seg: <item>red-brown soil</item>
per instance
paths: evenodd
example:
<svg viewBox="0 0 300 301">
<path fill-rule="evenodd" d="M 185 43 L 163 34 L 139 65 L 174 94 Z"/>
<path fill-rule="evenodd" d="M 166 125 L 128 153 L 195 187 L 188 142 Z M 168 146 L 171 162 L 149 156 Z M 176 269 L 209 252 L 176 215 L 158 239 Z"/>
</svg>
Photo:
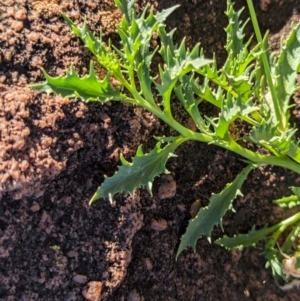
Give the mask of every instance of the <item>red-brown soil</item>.
<svg viewBox="0 0 300 301">
<path fill-rule="evenodd" d="M 135 152 L 139 144 L 143 144 L 146 151 L 154 144 L 153 135 L 161 135 L 170 131 L 161 121 L 138 108 L 114 102 L 105 105 L 85 104 L 75 100 L 65 100 L 58 96 L 48 96 L 29 89 L 28 84 L 44 81 L 39 67 L 43 67 L 52 75 L 60 75 L 72 62 L 82 75 L 86 72 L 91 57 L 60 16 L 56 15 L 57 6 L 79 23 L 86 14 L 90 28 L 96 32 L 101 25 L 106 36 L 116 40 L 114 22 L 119 16 L 109 0 L 99 2 L 90 0 L 52 1 L 0 0 L 0 238 L 0 301 L 65 301 L 86 300 L 81 294 L 87 282 L 99 280 L 98 286 L 94 284 L 95 291 L 101 289 L 101 300 L 116 301 L 259 300 L 279 301 L 288 300 L 300 300 L 299 290 L 282 292 L 273 281 L 271 271 L 264 268 L 263 245 L 241 251 L 228 251 L 221 247 L 210 243 L 204 238 L 198 241 L 196 254 L 187 249 L 175 262 L 176 250 L 190 218 L 190 207 L 198 199 L 201 206 L 206 205 L 212 192 L 217 193 L 241 171 L 243 164 L 238 157 L 219 148 L 196 143 L 186 143 L 177 152 L 178 157 L 169 161 L 168 166 L 177 188 L 175 196 L 161 200 L 157 192 L 164 179 L 155 180 L 153 197 L 143 190 L 137 191 L 133 198 L 123 195 L 116 196 L 113 205 L 103 199 L 90 207 L 88 201 L 105 176 L 110 176 L 116 171 L 120 152 L 129 159 Z M 284 214 L 272 204 L 273 200 L 289 193 L 288 186 L 299 185 L 300 177 L 283 169 L 266 167 L 252 173 L 243 188 L 244 197 L 234 202 L 236 213 L 230 212 L 224 217 L 224 230 L 229 235 L 247 231 L 255 224 L 259 226 L 275 223 Z M 178 27 L 175 37 L 178 42 L 185 36 L 190 47 L 200 41 L 208 57 L 215 51 L 221 64 L 224 58 L 225 28 L 227 21 L 225 14 L 226 0 L 167 0 L 163 1 L 150 1 L 159 10 L 180 3 L 181 7 L 167 20 L 168 28 Z M 291 21 L 300 21 L 300 2 L 296 0 L 274 1 L 254 1 L 262 30 L 270 29 L 272 50 L 278 50 L 280 38 L 288 33 Z M 296 106 L 293 110 L 293 122 L 299 125 L 299 98 L 295 97 Z M 236 0 L 237 9 L 247 3 L 242 0 Z M 139 0 L 138 7 L 143 8 L 148 1 Z M 212 237 L 218 237 L 222 231 L 216 228 Z M 251 27 L 247 26 L 247 34 L 251 34 Z M 242 17 L 247 18 L 246 10 Z"/>
</svg>

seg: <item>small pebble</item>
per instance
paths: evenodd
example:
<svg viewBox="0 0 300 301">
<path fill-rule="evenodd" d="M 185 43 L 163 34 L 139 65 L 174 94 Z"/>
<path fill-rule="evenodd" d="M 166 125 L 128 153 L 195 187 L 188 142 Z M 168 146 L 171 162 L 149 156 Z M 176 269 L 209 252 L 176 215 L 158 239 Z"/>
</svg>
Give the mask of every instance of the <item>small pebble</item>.
<svg viewBox="0 0 300 301">
<path fill-rule="evenodd" d="M 74 250 L 72 250 L 67 253 L 67 257 L 71 258 L 74 257 L 75 257 L 76 253 Z"/>
<path fill-rule="evenodd" d="M 40 210 L 40 205 L 38 203 L 34 202 L 32 206 L 31 205 L 30 209 L 32 212 L 36 212 Z"/>
<path fill-rule="evenodd" d="M 150 258 L 146 258 L 145 261 L 146 266 L 148 270 L 152 270 L 153 266 L 152 262 L 151 262 Z"/>
<path fill-rule="evenodd" d="M 36 42 L 39 38 L 40 37 L 38 33 L 34 32 L 30 32 L 30 33 L 26 35 L 26 38 L 29 40 L 33 42 Z"/>
<path fill-rule="evenodd" d="M 100 119 L 105 123 L 110 123 L 111 122 L 111 118 L 105 113 L 101 112 L 99 114 Z"/>
<path fill-rule="evenodd" d="M 158 231 L 162 231 L 166 229 L 167 227 L 167 221 L 163 219 L 158 220 L 152 219 L 151 224 L 151 228 L 154 230 Z"/>
<path fill-rule="evenodd" d="M 177 204 L 177 208 L 182 212 L 186 211 L 185 210 L 185 205 L 181 204 Z"/>
<path fill-rule="evenodd" d="M 83 288 L 82 293 L 82 294 L 86 300 L 91 301 L 100 301 L 101 294 L 102 290 L 102 282 L 98 281 L 91 281 Z"/>
<path fill-rule="evenodd" d="M 7 11 L 6 9 L 7 13 L 7 16 L 10 17 L 14 16 L 15 15 L 15 11 L 14 7 L 7 7 Z"/>
<path fill-rule="evenodd" d="M 27 11 L 25 9 L 22 9 L 18 10 L 15 14 L 15 19 L 22 21 L 26 20 L 27 16 Z"/>
<path fill-rule="evenodd" d="M 78 274 L 73 277 L 73 281 L 81 284 L 85 284 L 87 281 L 87 276 Z"/>
<path fill-rule="evenodd" d="M 47 37 L 42 35 L 40 38 L 41 38 L 41 42 L 44 44 L 53 44 L 53 40 Z"/>
<path fill-rule="evenodd" d="M 193 220 L 194 217 L 195 218 L 198 213 L 199 210 L 201 205 L 200 200 L 195 200 L 197 201 L 194 201 L 190 208 L 190 214 Z"/>
<path fill-rule="evenodd" d="M 22 30 L 24 26 L 22 21 L 13 21 L 11 25 L 11 27 L 13 30 L 18 32 Z"/>
<path fill-rule="evenodd" d="M 158 196 L 160 200 L 174 197 L 176 193 L 176 183 L 173 179 L 171 175 L 167 174 L 168 175 L 163 175 L 161 178 L 161 182 L 160 186 L 158 190 Z"/>
<path fill-rule="evenodd" d="M 66 301 L 76 301 L 77 300 L 76 295 L 76 293 L 74 292 L 69 292 L 66 297 L 65 300 Z"/>
</svg>

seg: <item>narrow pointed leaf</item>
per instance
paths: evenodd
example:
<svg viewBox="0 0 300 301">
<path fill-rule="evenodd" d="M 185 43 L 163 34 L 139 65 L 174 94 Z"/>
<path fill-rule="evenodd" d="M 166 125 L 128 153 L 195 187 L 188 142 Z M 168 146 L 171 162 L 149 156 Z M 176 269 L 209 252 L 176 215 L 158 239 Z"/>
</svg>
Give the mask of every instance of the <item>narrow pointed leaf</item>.
<svg viewBox="0 0 300 301">
<path fill-rule="evenodd" d="M 267 259 L 267 261 L 266 268 L 271 267 L 272 271 L 272 273 L 275 277 L 276 275 L 280 276 L 283 280 L 287 281 L 287 278 L 285 274 L 283 273 L 281 261 L 280 263 L 278 257 L 278 252 L 277 250 L 273 248 L 268 248 L 264 253 Z"/>
<path fill-rule="evenodd" d="M 221 238 L 215 241 L 215 243 L 225 247 L 225 248 L 232 249 L 236 248 L 241 249 L 248 246 L 256 246 L 256 245 L 259 241 L 264 239 L 269 235 L 276 230 L 276 227 L 265 227 L 261 229 L 257 230 L 256 231 L 255 226 L 248 233 L 244 234 L 238 234 L 232 237 L 229 237 L 225 235 Z"/>
<path fill-rule="evenodd" d="M 290 113 L 289 114 L 290 99 L 295 90 L 295 84 L 297 76 L 297 71 L 299 67 L 300 61 L 300 23 L 293 28 L 291 33 L 286 43 L 282 48 L 277 62 L 275 68 L 275 74 L 272 75 L 276 79 L 274 87 L 275 91 L 282 106 L 281 110 L 282 114 L 281 116 L 284 129 L 288 126 L 288 124 Z"/>
<path fill-rule="evenodd" d="M 50 76 L 43 70 L 44 75 L 46 79 L 45 83 L 31 85 L 31 89 L 32 88 L 45 92 L 48 94 L 53 93 L 59 94 L 64 97 L 75 97 L 79 98 L 84 101 L 98 100 L 99 101 L 104 102 L 112 100 L 124 100 L 125 98 L 118 90 L 113 88 L 110 84 L 109 78 L 105 77 L 103 80 L 99 80 L 96 76 L 94 70 L 92 62 L 91 61 L 90 68 L 90 73 L 84 77 L 80 78 L 78 74 L 72 65 L 70 71 L 67 71 L 65 76 L 53 77 Z"/>
<path fill-rule="evenodd" d="M 192 88 L 192 83 L 194 82 L 194 78 L 190 76 L 186 75 L 180 79 L 180 84 L 177 83 L 176 88 L 175 86 L 174 91 L 177 97 L 185 109 L 189 114 L 195 123 L 196 125 L 202 132 L 207 133 L 209 130 L 209 126 L 205 120 L 202 117 L 199 111 L 198 106 L 198 104 L 202 101 L 199 99 L 196 100 L 194 96 L 194 92 Z"/>
<path fill-rule="evenodd" d="M 281 207 L 283 208 L 285 207 L 292 208 L 296 206 L 300 205 L 300 187 L 293 186 L 289 187 L 293 192 L 295 194 L 287 197 L 284 197 L 280 199 L 275 200 L 274 203 L 275 203 Z"/>
<path fill-rule="evenodd" d="M 176 257 L 178 257 L 181 252 L 189 246 L 191 246 L 195 252 L 197 240 L 203 236 L 206 236 L 210 241 L 210 236 L 212 231 L 214 227 L 222 224 L 222 218 L 226 212 L 226 211 L 231 209 L 233 200 L 239 195 L 242 195 L 240 189 L 243 183 L 254 166 L 248 165 L 234 180 L 232 183 L 226 185 L 226 187 L 218 194 L 213 194 L 211 198 L 208 206 L 200 209 L 196 217 L 190 221 L 185 234 L 182 236 L 180 245 L 178 249 Z"/>
<path fill-rule="evenodd" d="M 293 249 L 293 245 L 295 244 L 295 240 L 297 240 L 300 232 L 300 220 L 293 228 L 292 230 L 287 237 L 284 242 L 282 246 L 281 247 L 281 252 L 286 254 L 290 254 Z"/>
<path fill-rule="evenodd" d="M 116 193 L 123 192 L 129 193 L 132 195 L 134 190 L 137 188 L 146 187 L 151 195 L 151 191 L 152 183 L 155 177 L 162 173 L 169 173 L 165 166 L 168 159 L 174 156 L 175 149 L 185 140 L 179 138 L 173 142 L 168 144 L 163 148 L 161 148 L 161 142 L 158 142 L 153 150 L 149 153 L 143 154 L 141 147 L 137 150 L 136 156 L 132 158 L 132 163 L 125 162 L 113 176 L 105 178 L 104 182 L 98 189 L 92 198 L 90 202 L 91 203 L 100 198 L 108 198 L 112 203 L 112 198 Z M 125 160 L 123 157 L 122 161 Z"/>
<path fill-rule="evenodd" d="M 155 17 L 155 18 L 159 23 L 163 23 L 169 15 L 177 9 L 180 5 L 176 5 L 167 9 L 162 10 L 162 11 L 157 13 Z"/>
<path fill-rule="evenodd" d="M 227 7 L 226 14 L 228 18 L 229 23 L 226 29 L 227 37 L 227 43 L 225 48 L 229 53 L 231 50 L 235 58 L 244 48 L 244 44 L 243 42 L 244 36 L 244 28 L 246 24 L 248 21 L 243 24 L 243 26 L 239 26 L 241 25 L 239 19 L 240 16 L 243 10 L 243 9 L 237 12 L 234 11 L 232 2 L 231 1 L 227 1 Z"/>
</svg>

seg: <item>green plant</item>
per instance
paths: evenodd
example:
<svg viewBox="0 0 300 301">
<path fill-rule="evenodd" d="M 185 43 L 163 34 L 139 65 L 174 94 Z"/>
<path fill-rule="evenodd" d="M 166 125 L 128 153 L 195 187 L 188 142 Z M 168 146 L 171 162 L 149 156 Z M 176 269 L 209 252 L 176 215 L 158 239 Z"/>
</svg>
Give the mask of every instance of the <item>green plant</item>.
<svg viewBox="0 0 300 301">
<path fill-rule="evenodd" d="M 164 21 L 177 7 L 173 7 L 155 14 L 148 5 L 140 16 L 134 12 L 134 1 L 115 0 L 115 4 L 123 13 L 123 18 L 118 28 L 121 44 L 120 50 L 112 45 L 103 43 L 101 33 L 98 39 L 89 30 L 85 21 L 81 28 L 71 21 L 67 16 L 63 16 L 73 33 L 79 37 L 101 65 L 107 70 L 107 76 L 102 80 L 98 79 L 91 62 L 89 74 L 81 78 L 72 66 L 65 76 L 51 77 L 43 70 L 46 83 L 30 85 L 34 88 L 49 93 L 58 93 L 65 97 L 76 97 L 85 102 L 96 101 L 102 103 L 109 101 L 120 101 L 143 107 L 158 117 L 179 133 L 177 137 L 160 137 L 153 150 L 145 154 L 140 146 L 130 163 L 121 155 L 121 166 L 114 176 L 106 178 L 91 199 L 91 203 L 100 198 L 108 198 L 111 202 L 114 195 L 119 192 L 133 193 L 134 189 L 144 187 L 151 193 L 152 183 L 155 177 L 162 173 L 168 172 L 165 166 L 168 159 L 173 156 L 177 147 L 186 141 L 193 140 L 219 146 L 242 156 L 247 165 L 241 173 L 218 194 L 213 194 L 207 207 L 200 209 L 196 217 L 191 220 L 181 240 L 177 256 L 190 245 L 195 251 L 196 241 L 204 235 L 209 239 L 214 226 L 222 226 L 222 218 L 226 212 L 232 208 L 232 202 L 241 193 L 240 189 L 251 170 L 259 166 L 268 164 L 286 168 L 300 174 L 300 152 L 295 136 L 296 129 L 290 125 L 290 98 L 297 89 L 296 78 L 300 64 L 300 24 L 294 27 L 277 57 L 269 53 L 267 33 L 262 40 L 251 0 L 247 0 L 258 44 L 250 49 L 251 39 L 244 43 L 244 28 L 247 23 L 241 24 L 239 18 L 241 11 L 235 12 L 230 0 L 228 0 L 226 13 L 230 24 L 226 27 L 227 39 L 226 48 L 228 56 L 223 66 L 218 69 L 215 57 L 210 60 L 204 58 L 202 49 L 197 45 L 191 50 L 187 49 L 183 40 L 179 46 L 173 43 L 174 31 L 166 32 Z M 265 255 L 276 279 L 280 277 L 289 283 L 287 275 L 281 262 L 282 254 L 277 248 L 276 242 L 286 229 L 290 231 L 282 246 L 282 252 L 294 255 L 293 243 L 300 230 L 300 212 L 272 226 L 257 230 L 253 228 L 249 233 L 217 239 L 216 243 L 231 249 L 254 245 L 260 240 L 266 240 Z M 197 126 L 197 131 L 190 130 L 174 119 L 171 109 L 171 95 L 176 97 Z M 236 139 L 231 134 L 229 130 L 230 125 L 239 119 L 253 127 L 249 135 Z M 200 113 L 198 104 L 206 101 L 221 109 L 218 118 L 210 118 Z M 278 205 L 291 207 L 300 203 L 300 188 L 292 187 L 294 195 L 277 201 Z M 159 55 L 163 62 L 156 77 L 150 77 L 151 63 L 154 55 Z M 239 140 L 247 141 L 267 151 L 267 155 L 253 151 L 240 144 Z M 160 44 L 154 51 L 149 45 L 154 32 L 159 36 Z M 119 89 L 110 85 L 110 76 L 114 77 L 120 84 Z M 153 95 L 153 90 L 160 96 L 158 102 Z M 211 82 L 217 89 L 212 88 Z"/>
</svg>

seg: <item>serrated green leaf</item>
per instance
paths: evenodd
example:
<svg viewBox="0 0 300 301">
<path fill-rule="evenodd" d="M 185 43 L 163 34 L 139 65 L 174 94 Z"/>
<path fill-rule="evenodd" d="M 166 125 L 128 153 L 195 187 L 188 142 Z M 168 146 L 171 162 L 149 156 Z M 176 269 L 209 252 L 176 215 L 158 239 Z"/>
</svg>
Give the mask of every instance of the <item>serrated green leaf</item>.
<svg viewBox="0 0 300 301">
<path fill-rule="evenodd" d="M 225 47 L 228 53 L 231 51 L 235 57 L 244 49 L 244 45 L 243 41 L 244 37 L 244 29 L 248 21 L 246 21 L 241 27 L 241 21 L 240 23 L 239 18 L 244 8 L 243 8 L 239 11 L 238 12 L 234 11 L 232 3 L 230 0 L 227 0 L 227 9 L 225 13 L 227 15 L 229 23 L 225 30 L 226 30 L 227 36 L 227 42 Z"/>
<path fill-rule="evenodd" d="M 296 206 L 300 205 L 300 187 L 290 186 L 292 187 L 289 187 L 293 192 L 296 195 L 293 195 L 286 197 L 281 198 L 274 201 L 274 203 L 278 205 L 283 208 L 285 207 L 292 208 Z"/>
<path fill-rule="evenodd" d="M 283 127 L 284 130 L 287 129 L 289 121 L 290 114 L 289 110 L 290 106 L 290 99 L 295 90 L 296 86 L 297 71 L 299 67 L 300 61 L 300 23 L 292 29 L 292 30 L 286 42 L 282 47 L 277 61 L 275 66 L 273 75 L 272 75 L 275 80 L 274 88 L 279 100 L 280 100 L 281 108 L 280 107 Z"/>
<path fill-rule="evenodd" d="M 244 44 L 244 30 L 249 20 L 243 23 L 239 20 L 242 12 L 244 8 L 237 12 L 234 11 L 232 2 L 229 0 L 227 2 L 227 9 L 226 14 L 228 18 L 229 24 L 225 30 L 227 35 L 227 42 L 225 48 L 228 54 L 228 56 L 223 68 L 225 72 L 236 78 L 243 76 L 246 80 L 248 78 L 249 72 L 251 68 L 250 64 L 254 59 L 259 57 L 262 52 L 260 48 L 260 43 L 258 43 L 253 47 L 249 51 L 248 49 L 252 41 L 252 37 Z M 246 81 L 241 81 L 240 85 L 241 84 L 247 84 L 250 89 L 251 84 Z M 241 89 L 237 89 L 240 90 L 240 95 L 244 94 Z"/>
<path fill-rule="evenodd" d="M 201 98 L 209 102 L 215 106 L 219 108 L 221 108 L 223 102 L 223 98 L 225 97 L 223 93 L 223 89 L 220 87 L 215 91 L 209 86 L 209 82 L 208 78 L 205 77 L 202 84 L 200 85 L 198 81 L 198 79 L 196 79 L 191 83 L 193 91 L 193 92 Z"/>
<path fill-rule="evenodd" d="M 274 247 L 279 236 L 284 231 L 290 226 L 293 225 L 295 226 L 288 236 L 284 244 L 285 251 L 290 251 L 291 245 L 299 231 L 300 222 L 299 221 L 300 213 L 296 213 L 296 214 L 270 227 L 265 227 L 256 231 L 255 226 L 253 226 L 250 232 L 246 234 L 238 234 L 233 237 L 224 236 L 215 241 L 215 243 L 223 246 L 229 249 L 237 248 L 242 249 L 248 246 L 255 246 L 258 242 L 262 240 L 266 240 L 265 243 L 266 255 L 268 258 L 269 263 L 267 265 L 271 266 L 275 274 L 282 276 L 277 264 L 278 259 L 276 259 L 278 254 L 274 254 Z M 294 224 L 297 222 L 296 226 Z"/>
<path fill-rule="evenodd" d="M 128 6 L 127 9 L 122 8 L 126 18 L 123 19 L 118 29 L 122 42 L 126 56 L 125 56 L 128 61 L 128 68 L 133 64 L 136 70 L 140 64 L 145 61 L 146 58 L 151 58 L 147 60 L 146 65 L 149 70 L 151 59 L 156 51 L 150 50 L 150 40 L 153 34 L 159 26 L 163 26 L 162 24 L 171 13 L 178 8 L 178 6 L 174 6 L 168 9 L 162 11 L 155 14 L 153 12 L 153 7 L 149 8 L 148 4 L 140 16 L 136 14 L 132 11 L 132 7 L 130 7 L 130 11 L 131 15 L 130 16 L 128 10 Z M 146 13 L 149 9 L 149 11 L 146 17 Z"/>
<path fill-rule="evenodd" d="M 279 136 L 275 136 L 270 139 L 269 142 L 270 146 L 274 149 L 280 153 L 284 155 L 296 154 L 298 146 L 293 142 L 295 134 L 297 131 L 297 129 L 289 128 L 291 129 L 288 129 Z"/>
<path fill-rule="evenodd" d="M 287 208 L 292 208 L 296 206 L 300 205 L 300 199 L 299 197 L 295 195 L 291 195 L 291 196 L 281 198 L 274 201 L 276 204 L 283 208 L 289 207 Z"/>
<path fill-rule="evenodd" d="M 155 54 L 157 49 L 150 49 L 150 41 L 154 33 L 163 23 L 166 19 L 178 6 L 175 6 L 157 13 L 153 14 L 153 7 L 149 8 L 150 4 L 145 8 L 140 16 L 135 13 L 132 9 L 132 7 L 129 8 L 123 4 L 119 5 L 125 15 L 118 29 L 119 34 L 121 38 L 123 46 L 123 51 L 125 55 L 119 55 L 124 57 L 124 66 L 128 71 L 130 75 L 131 86 L 135 85 L 135 79 L 133 75 L 135 71 L 138 78 L 141 93 L 147 102 L 156 105 L 153 97 L 152 88 L 153 80 L 151 80 L 150 72 L 152 59 Z M 131 14 L 129 16 L 129 9 Z"/>
<path fill-rule="evenodd" d="M 151 61 L 151 59 L 149 63 L 147 58 L 145 61 L 140 63 L 138 66 L 137 71 L 137 75 L 139 79 L 140 82 L 141 92 L 144 97 L 148 102 L 155 103 L 155 102 L 152 91 L 152 81 L 150 75 L 150 68 L 149 68 Z"/>
<path fill-rule="evenodd" d="M 86 102 L 93 100 L 102 102 L 106 102 L 112 100 L 125 100 L 125 98 L 118 90 L 113 88 L 111 85 L 108 77 L 106 77 L 102 80 L 100 80 L 96 77 L 93 66 L 92 61 L 90 64 L 90 70 L 89 74 L 81 78 L 80 78 L 72 65 L 70 71 L 67 71 L 65 76 L 53 77 L 50 76 L 43 70 L 44 75 L 46 79 L 45 83 L 31 85 L 30 87 L 47 93 L 47 94 L 54 93 L 60 94 L 61 96 L 70 98 L 73 97 L 77 97 Z"/>
<path fill-rule="evenodd" d="M 230 124 L 234 121 L 239 118 L 246 117 L 253 112 L 258 111 L 258 107 L 254 106 L 251 100 L 245 103 L 242 103 L 242 98 L 238 96 L 236 100 L 230 93 L 227 93 L 227 96 L 223 98 L 221 110 L 217 124 L 212 123 L 215 129 L 215 134 L 220 138 L 226 140 L 225 135 L 228 135 L 229 129 Z"/>
<path fill-rule="evenodd" d="M 253 83 L 249 80 L 252 78 L 252 66 L 244 70 L 241 67 L 242 62 L 239 62 L 235 60 L 231 61 L 228 59 L 233 65 L 229 67 L 230 66 L 226 66 L 231 70 L 227 70 L 224 66 L 223 69 L 219 70 L 217 68 L 214 64 L 204 66 L 204 67 L 196 71 L 198 73 L 202 75 L 206 78 L 211 81 L 219 87 L 219 90 L 221 87 L 222 92 L 225 93 L 229 92 L 235 97 L 241 97 L 243 103 L 245 103 L 249 100 L 252 90 Z M 208 101 L 210 101 L 214 104 L 220 108 L 220 104 L 212 102 L 214 99 L 210 97 Z M 205 85 L 206 91 L 210 92 L 209 91 L 209 87 Z M 200 93 L 199 95 L 196 88 L 195 93 L 202 97 Z"/>
<path fill-rule="evenodd" d="M 294 194 L 300 198 L 300 187 L 294 186 L 290 186 L 292 187 L 288 187 L 293 191 Z"/>
<path fill-rule="evenodd" d="M 234 180 L 232 183 L 226 185 L 226 187 L 218 194 L 213 194 L 211 198 L 208 206 L 200 209 L 196 217 L 190 221 L 185 234 L 182 236 L 180 244 L 177 252 L 176 259 L 180 254 L 180 253 L 190 245 L 195 252 L 197 240 L 203 236 L 206 236 L 210 241 L 210 236 L 214 226 L 222 225 L 222 218 L 226 212 L 232 208 L 232 202 L 238 195 L 242 195 L 240 189 L 243 183 L 254 166 L 248 165 Z"/>
<path fill-rule="evenodd" d="M 90 203 L 91 203 L 100 198 L 108 198 L 112 202 L 113 197 L 116 193 L 123 192 L 129 193 L 132 195 L 134 190 L 137 188 L 145 187 L 151 195 L 152 183 L 155 177 L 162 173 L 169 173 L 165 166 L 168 159 L 175 156 L 174 151 L 179 145 L 185 141 L 185 139 L 179 137 L 174 141 L 168 144 L 163 148 L 161 148 L 161 142 L 158 142 L 153 150 L 149 153 L 143 154 L 141 146 L 138 148 L 136 156 L 132 158 L 132 163 L 127 162 L 123 157 L 122 160 L 123 165 L 119 167 L 119 170 L 111 177 L 107 177 L 91 199 Z"/>
<path fill-rule="evenodd" d="M 174 88 L 174 92 L 186 111 L 187 111 L 195 123 L 197 127 L 198 128 L 204 133 L 208 133 L 209 131 L 209 125 L 200 114 L 198 107 L 201 101 L 201 99 L 195 99 L 194 94 L 192 83 L 195 81 L 193 76 L 188 76 L 186 75 L 181 78 L 180 79 L 180 83 L 178 82 Z"/>
<path fill-rule="evenodd" d="M 227 78 L 230 85 L 231 85 L 235 92 L 237 92 L 239 96 L 243 99 L 249 99 L 250 96 L 252 91 L 252 84 L 253 83 L 249 82 L 249 76 L 246 75 L 234 76 L 230 74 L 226 73 Z M 251 73 L 247 71 L 246 73 Z"/>
<path fill-rule="evenodd" d="M 130 22 L 131 18 L 133 15 L 135 10 L 134 6 L 135 0 L 125 1 L 119 0 L 115 0 L 115 5 L 122 11 L 123 15 L 125 15 L 127 19 L 127 22 Z"/>
<path fill-rule="evenodd" d="M 162 105 L 165 107 L 165 111 L 170 109 L 170 100 L 172 91 L 177 81 L 186 74 L 193 70 L 194 71 L 200 70 L 202 66 L 206 65 L 211 63 L 211 61 L 203 58 L 199 58 L 194 60 L 188 58 L 179 62 L 174 60 L 174 64 L 171 69 L 169 66 L 164 69 L 159 67 L 160 76 L 161 80 L 161 84 L 155 83 L 156 88 L 163 99 Z"/>
<path fill-rule="evenodd" d="M 273 125 L 273 119 L 271 118 L 266 122 L 262 122 L 258 127 L 254 127 L 251 132 L 249 136 L 242 138 L 245 140 L 253 142 L 262 146 L 268 149 L 268 150 L 277 152 L 280 155 L 289 155 L 293 158 L 297 154 L 298 148 L 294 141 L 294 137 L 297 129 L 290 128 L 283 132 L 279 134 L 277 124 Z"/>
<path fill-rule="evenodd" d="M 198 45 L 197 45 L 190 51 L 188 48 L 187 50 L 183 47 L 182 42 L 178 50 L 175 44 L 173 42 L 173 37 L 174 31 L 169 32 L 171 33 L 166 33 L 165 26 L 160 26 L 158 29 L 158 34 L 162 42 L 162 45 L 159 51 L 165 63 L 164 66 L 159 68 L 160 76 L 161 80 L 161 84 L 156 83 L 156 87 L 160 94 L 164 99 L 164 100 L 168 107 L 168 101 L 170 97 L 170 93 L 174 87 L 179 78 L 192 71 L 197 73 L 205 66 L 212 63 L 214 61 L 207 59 L 205 59 Z"/>
<path fill-rule="evenodd" d="M 261 123 L 258 127 L 254 127 L 250 133 L 251 134 L 247 137 L 244 137 L 245 140 L 250 141 L 256 143 L 262 143 L 267 142 L 271 139 L 276 135 L 277 128 L 273 125 L 272 118 L 268 119 L 270 120 Z"/>
<path fill-rule="evenodd" d="M 96 58 L 99 63 L 112 75 L 118 78 L 121 73 L 120 66 L 121 64 L 120 59 L 112 50 L 110 44 L 108 45 L 104 44 L 102 40 L 102 33 L 100 30 L 100 37 L 96 38 L 94 34 L 90 31 L 87 25 L 85 19 L 82 27 L 76 24 L 70 19 L 66 15 L 62 14 L 63 17 L 74 34 L 80 38 L 83 42 L 86 48 L 88 48 L 91 52 Z"/>
<path fill-rule="evenodd" d="M 271 267 L 273 276 L 279 275 L 284 281 L 287 281 L 287 278 L 282 269 L 282 265 L 278 258 L 278 252 L 276 249 L 272 248 L 267 248 L 269 249 L 265 250 L 264 255 L 265 255 L 267 259 L 266 268 Z"/>
<path fill-rule="evenodd" d="M 236 13 L 233 8 L 232 2 L 228 0 L 226 13 L 229 23 L 225 30 L 227 35 L 227 42 L 225 48 L 228 54 L 227 60 L 226 60 L 222 69 L 222 74 L 219 75 L 218 81 L 222 78 L 221 82 L 225 83 L 225 77 L 227 77 L 228 85 L 232 87 L 234 92 L 239 96 L 242 97 L 242 101 L 245 102 L 251 97 L 253 86 L 252 78 L 254 74 L 252 71 L 254 67 L 253 61 L 261 55 L 260 43 L 257 44 L 249 50 L 252 39 L 251 37 L 245 44 L 244 41 L 244 29 L 249 20 L 243 23 L 239 19 L 242 12 L 243 8 Z M 228 91 L 227 86 L 222 87 Z"/>
</svg>

